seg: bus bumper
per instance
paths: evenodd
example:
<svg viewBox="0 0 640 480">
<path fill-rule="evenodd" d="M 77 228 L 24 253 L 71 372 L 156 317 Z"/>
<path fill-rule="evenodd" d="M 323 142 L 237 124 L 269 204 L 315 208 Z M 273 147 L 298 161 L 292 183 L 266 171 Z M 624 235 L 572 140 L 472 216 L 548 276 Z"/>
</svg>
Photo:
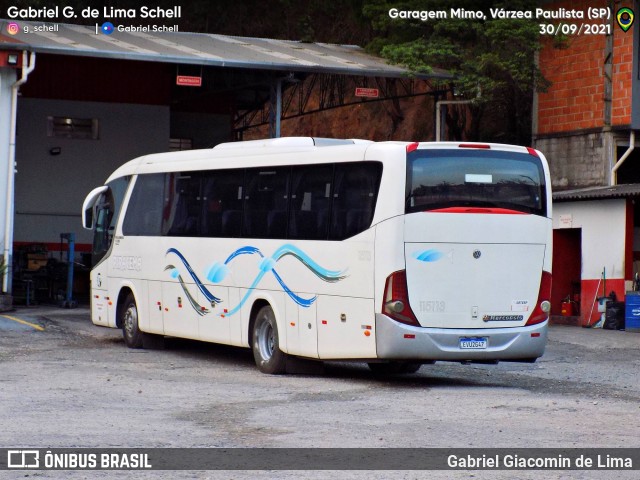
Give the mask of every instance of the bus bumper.
<svg viewBox="0 0 640 480">
<path fill-rule="evenodd" d="M 379 359 L 390 360 L 410 360 L 480 361 L 503 360 L 533 360 L 543 355 L 547 340 L 548 321 L 532 326 L 505 328 L 463 329 L 451 329 L 416 327 L 399 323 L 382 314 L 376 314 L 376 333 L 377 355 Z M 461 339 L 480 339 L 487 338 L 486 347 L 481 349 L 461 349 Z"/>
</svg>

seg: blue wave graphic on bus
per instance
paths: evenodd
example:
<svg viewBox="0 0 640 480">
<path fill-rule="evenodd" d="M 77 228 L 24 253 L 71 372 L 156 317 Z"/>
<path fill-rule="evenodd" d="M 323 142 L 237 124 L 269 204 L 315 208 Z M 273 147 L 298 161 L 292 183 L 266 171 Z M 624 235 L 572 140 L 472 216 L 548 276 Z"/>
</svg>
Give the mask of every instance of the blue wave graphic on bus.
<svg viewBox="0 0 640 480">
<path fill-rule="evenodd" d="M 216 304 L 221 302 L 221 300 L 208 291 L 204 285 L 200 280 L 186 259 L 178 250 L 174 248 L 170 248 L 167 252 L 167 254 L 172 253 L 176 254 L 183 263 L 188 272 L 200 290 L 208 301 Z M 179 275 L 175 267 L 172 276 L 175 278 Z"/>
<path fill-rule="evenodd" d="M 422 251 L 418 251 L 414 252 L 412 256 L 418 260 L 424 262 L 435 262 L 443 258 L 445 254 L 439 250 L 433 249 Z"/>
<path fill-rule="evenodd" d="M 231 253 L 223 263 L 217 262 L 207 269 L 206 279 L 213 283 L 221 283 L 231 271 L 229 265 L 236 257 L 243 255 L 257 255 L 262 259 L 258 266 L 259 271 L 245 295 L 235 307 L 228 311 L 223 315 L 228 316 L 235 314 L 247 300 L 257 286 L 267 273 L 271 273 L 287 295 L 297 304 L 305 308 L 310 307 L 318 297 L 304 298 L 294 293 L 288 286 L 275 269 L 277 262 L 287 256 L 292 256 L 299 261 L 321 280 L 332 283 L 340 281 L 346 277 L 346 270 L 330 270 L 323 267 L 316 262 L 303 251 L 294 245 L 286 244 L 278 248 L 271 256 L 267 257 L 257 247 L 249 246 L 244 246 Z M 222 302 L 210 292 L 195 273 L 184 256 L 176 248 L 170 248 L 166 254 L 174 253 L 180 259 L 200 290 L 213 305 Z M 168 265 L 164 270 L 172 270 L 172 276 L 178 279 L 192 307 L 201 314 L 209 313 L 208 309 L 199 305 L 190 294 L 179 273 L 173 265 Z"/>
</svg>

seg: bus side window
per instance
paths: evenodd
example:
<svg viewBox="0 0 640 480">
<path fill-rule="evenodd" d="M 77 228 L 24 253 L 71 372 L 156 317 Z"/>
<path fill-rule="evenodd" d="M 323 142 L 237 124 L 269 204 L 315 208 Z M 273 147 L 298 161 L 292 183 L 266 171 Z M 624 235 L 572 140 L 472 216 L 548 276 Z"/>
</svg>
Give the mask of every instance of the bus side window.
<svg viewBox="0 0 640 480">
<path fill-rule="evenodd" d="M 244 179 L 244 170 L 221 170 L 207 173 L 208 182 L 210 182 L 210 187 L 206 194 L 207 198 L 207 205 L 204 207 L 208 210 L 204 217 L 208 218 L 205 222 L 210 225 L 210 233 L 204 233 L 204 235 L 212 236 L 231 237 L 240 237 L 242 232 L 243 185 Z M 220 230 L 216 231 L 218 224 L 218 217 L 220 221 Z"/>
<path fill-rule="evenodd" d="M 203 199 L 202 203 L 201 226 L 201 235 L 207 237 L 217 237 L 221 236 L 222 230 L 222 202 L 219 196 L 219 191 L 217 179 L 212 172 L 205 172 L 202 183 Z"/>
<path fill-rule="evenodd" d="M 139 175 L 134 186 L 125 216 L 123 226 L 123 234 L 137 236 L 159 236 L 161 232 L 161 227 L 164 214 L 163 210 L 165 197 L 165 174 L 159 173 L 157 174 L 149 174 Z"/>
<path fill-rule="evenodd" d="M 164 215 L 162 232 L 169 236 L 199 236 L 202 221 L 201 217 L 202 211 L 201 180 L 197 172 L 189 173 L 179 174 L 169 174 L 168 177 L 170 196 L 174 201 L 164 207 L 170 209 L 169 215 Z"/>
<path fill-rule="evenodd" d="M 327 239 L 331 188 L 333 173 L 333 165 L 294 167 L 292 174 L 291 202 L 289 226 L 289 238 L 296 239 Z"/>
<path fill-rule="evenodd" d="M 345 239 L 360 233 L 370 227 L 373 217 L 382 170 L 381 164 L 376 162 L 363 162 L 351 164 L 337 164 L 334 180 L 335 184 L 334 188 L 330 230 L 329 238 L 335 240 Z"/>
<path fill-rule="evenodd" d="M 247 170 L 243 225 L 243 235 L 247 237 L 260 238 L 286 238 L 287 226 L 288 189 L 290 168 L 270 168 L 268 169 L 253 169 Z"/>
</svg>

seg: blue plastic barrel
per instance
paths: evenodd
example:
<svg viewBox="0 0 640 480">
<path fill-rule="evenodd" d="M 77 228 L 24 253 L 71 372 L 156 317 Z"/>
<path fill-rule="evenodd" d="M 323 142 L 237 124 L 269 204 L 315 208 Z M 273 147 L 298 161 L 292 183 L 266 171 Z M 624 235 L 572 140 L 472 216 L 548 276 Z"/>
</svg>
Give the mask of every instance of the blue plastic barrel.
<svg viewBox="0 0 640 480">
<path fill-rule="evenodd" d="M 625 331 L 635 331 L 640 332 L 640 292 L 627 292 L 625 296 L 626 307 L 625 308 Z"/>
</svg>

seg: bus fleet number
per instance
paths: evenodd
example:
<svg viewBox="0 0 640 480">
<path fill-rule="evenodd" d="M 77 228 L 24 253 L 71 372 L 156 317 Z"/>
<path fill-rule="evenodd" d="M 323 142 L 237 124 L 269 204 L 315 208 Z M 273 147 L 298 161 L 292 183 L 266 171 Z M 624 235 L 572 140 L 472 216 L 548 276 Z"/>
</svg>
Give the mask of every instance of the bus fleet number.
<svg viewBox="0 0 640 480">
<path fill-rule="evenodd" d="M 436 300 L 437 301 L 420 301 L 420 312 L 436 313 L 440 313 L 445 312 L 446 304 L 444 301 L 440 301 Z"/>
</svg>

